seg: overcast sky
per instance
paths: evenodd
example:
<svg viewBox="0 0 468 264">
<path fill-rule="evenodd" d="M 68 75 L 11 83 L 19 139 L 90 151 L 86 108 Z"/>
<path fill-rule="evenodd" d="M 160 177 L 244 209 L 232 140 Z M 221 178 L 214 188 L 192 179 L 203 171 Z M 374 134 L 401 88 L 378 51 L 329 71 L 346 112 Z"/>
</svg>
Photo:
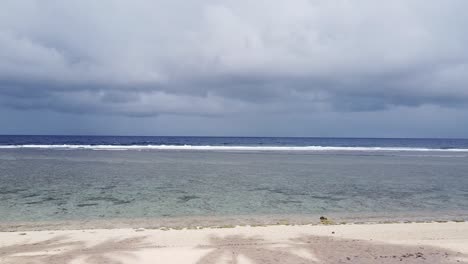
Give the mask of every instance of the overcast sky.
<svg viewBox="0 0 468 264">
<path fill-rule="evenodd" d="M 0 134 L 91 134 L 138 135 L 328 136 L 397 137 L 468 137 L 468 0 L 398 0 L 386 1 L 364 0 L 166 0 L 68 0 L 1 0 L 0 8 Z"/>
</svg>

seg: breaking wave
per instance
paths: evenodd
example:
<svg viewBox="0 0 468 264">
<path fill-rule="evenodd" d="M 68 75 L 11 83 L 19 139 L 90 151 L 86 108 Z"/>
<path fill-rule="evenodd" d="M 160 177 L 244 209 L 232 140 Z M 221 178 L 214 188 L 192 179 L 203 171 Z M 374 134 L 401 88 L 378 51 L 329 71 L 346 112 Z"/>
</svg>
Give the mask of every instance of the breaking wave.
<svg viewBox="0 0 468 264">
<path fill-rule="evenodd" d="M 307 151 L 311 152 L 326 151 L 356 151 L 363 152 L 367 151 L 376 152 L 382 151 L 383 152 L 468 152 L 468 149 L 464 148 L 449 148 L 445 149 L 439 148 L 428 148 L 406 147 L 366 147 L 352 146 L 354 147 L 340 146 L 229 146 L 195 145 L 74 145 L 70 144 L 56 145 L 39 145 L 34 144 L 30 145 L 0 145 L 0 149 L 74 149 L 97 150 L 182 150 L 224 151 Z"/>
</svg>

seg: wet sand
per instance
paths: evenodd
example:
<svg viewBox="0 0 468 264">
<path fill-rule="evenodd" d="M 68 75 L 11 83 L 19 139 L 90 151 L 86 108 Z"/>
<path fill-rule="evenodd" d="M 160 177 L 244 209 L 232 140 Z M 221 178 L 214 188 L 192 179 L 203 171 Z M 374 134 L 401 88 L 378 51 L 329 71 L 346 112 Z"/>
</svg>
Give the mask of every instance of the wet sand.
<svg viewBox="0 0 468 264">
<path fill-rule="evenodd" d="M 230 228 L 214 228 L 171 230 L 133 228 L 113 229 L 59 230 L 0 232 L 0 264 L 45 263 L 51 264 L 66 263 L 114 264 L 151 263 L 267 263 L 468 263 L 468 223 L 447 222 L 449 223 L 370 224 L 273 226 L 249 226 Z"/>
</svg>

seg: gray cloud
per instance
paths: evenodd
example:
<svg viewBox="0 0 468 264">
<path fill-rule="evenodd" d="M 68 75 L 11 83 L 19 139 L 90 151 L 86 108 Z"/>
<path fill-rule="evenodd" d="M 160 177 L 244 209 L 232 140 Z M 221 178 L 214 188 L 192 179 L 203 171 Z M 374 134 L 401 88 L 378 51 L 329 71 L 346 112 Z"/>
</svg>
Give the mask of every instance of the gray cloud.
<svg viewBox="0 0 468 264">
<path fill-rule="evenodd" d="M 95 1 L 89 0 L 71 1 L 33 0 L 27 1 L 5 0 L 0 5 L 0 104 L 13 109 L 43 109 L 71 113 L 95 113 L 131 116 L 153 116 L 163 114 L 217 116 L 256 112 L 279 113 L 378 111 L 402 106 L 413 107 L 428 105 L 447 107 L 465 107 L 468 103 L 468 18 L 465 13 L 468 8 L 468 2 L 463 0 L 436 1 L 410 0 L 383 1 L 361 0 L 355 1 L 335 0 L 241 1 L 237 0 L 167 1 Z"/>
</svg>

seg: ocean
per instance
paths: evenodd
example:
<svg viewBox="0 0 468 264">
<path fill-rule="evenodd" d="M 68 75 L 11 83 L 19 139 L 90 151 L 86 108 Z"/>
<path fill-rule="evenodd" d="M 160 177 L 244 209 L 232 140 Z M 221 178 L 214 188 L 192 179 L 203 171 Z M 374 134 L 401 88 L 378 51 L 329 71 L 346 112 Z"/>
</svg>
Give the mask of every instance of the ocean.
<svg viewBox="0 0 468 264">
<path fill-rule="evenodd" d="M 327 216 L 345 219 L 459 219 L 468 220 L 468 139 L 387 139 L 365 138 L 282 138 L 260 137 L 128 137 L 112 136 L 0 136 L 0 223 L 59 221 L 82 221 L 124 219 L 188 219 L 192 217 L 233 218 L 240 217 L 261 218 L 276 217 L 283 218 Z"/>
</svg>

